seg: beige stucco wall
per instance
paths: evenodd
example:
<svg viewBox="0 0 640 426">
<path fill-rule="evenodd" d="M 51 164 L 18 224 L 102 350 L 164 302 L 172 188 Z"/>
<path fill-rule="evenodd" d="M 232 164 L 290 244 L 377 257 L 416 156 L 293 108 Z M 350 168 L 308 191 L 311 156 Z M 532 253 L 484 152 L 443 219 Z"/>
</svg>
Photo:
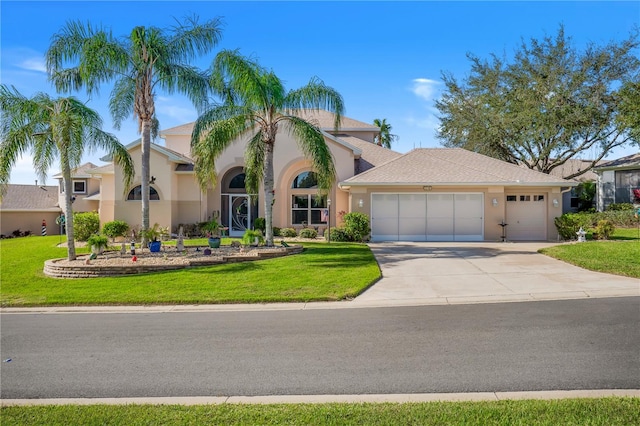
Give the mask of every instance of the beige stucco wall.
<svg viewBox="0 0 640 426">
<path fill-rule="evenodd" d="M 46 222 L 47 226 L 47 235 L 56 235 L 60 234 L 60 228 L 55 222 L 56 218 L 61 215 L 61 211 L 45 211 L 41 212 L 25 211 L 0 211 L 0 234 L 5 235 L 10 235 L 14 230 L 29 231 L 34 235 L 41 235 L 42 225 L 43 218 Z"/>
<path fill-rule="evenodd" d="M 84 199 L 101 190 L 100 189 L 101 185 L 100 179 L 96 178 L 72 178 L 72 181 L 84 181 L 86 191 L 82 193 L 77 193 L 75 192 L 71 195 L 75 197 L 73 204 L 73 212 L 85 212 L 98 211 L 99 207 L 99 200 L 86 200 Z M 58 179 L 58 184 L 59 188 L 58 195 L 58 203 L 64 212 L 66 204 L 64 191 L 62 193 L 63 183 L 63 179 Z"/>
<path fill-rule="evenodd" d="M 349 197 L 349 211 L 361 212 L 371 217 L 371 197 L 373 193 L 400 193 L 404 192 L 411 193 L 482 193 L 484 197 L 484 241 L 501 241 L 502 228 L 498 224 L 506 219 L 506 194 L 510 193 L 537 195 L 544 194 L 546 201 L 546 218 L 547 240 L 557 240 L 558 235 L 554 223 L 554 218 L 562 215 L 562 199 L 560 188 L 550 187 L 518 187 L 488 186 L 484 187 L 472 186 L 432 186 L 431 191 L 425 191 L 422 186 L 408 186 L 352 187 L 348 190 L 341 191 Z M 558 207 L 553 206 L 553 199 L 558 199 Z M 494 197 L 498 202 L 497 207 L 492 204 Z M 361 199 L 364 207 L 358 207 Z"/>
</svg>

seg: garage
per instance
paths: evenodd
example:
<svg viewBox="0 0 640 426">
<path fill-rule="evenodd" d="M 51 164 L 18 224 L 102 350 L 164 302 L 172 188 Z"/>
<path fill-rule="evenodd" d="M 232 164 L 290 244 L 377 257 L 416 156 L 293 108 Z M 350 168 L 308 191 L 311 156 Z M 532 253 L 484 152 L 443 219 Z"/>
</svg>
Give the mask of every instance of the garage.
<svg viewBox="0 0 640 426">
<path fill-rule="evenodd" d="M 531 194 L 514 193 L 510 194 L 506 194 L 506 221 L 508 224 L 506 231 L 508 240 L 519 241 L 540 241 L 547 240 L 547 205 L 546 194 Z"/>
<path fill-rule="evenodd" d="M 482 241 L 484 237 L 483 202 L 483 193 L 373 193 L 371 202 L 372 241 Z"/>
</svg>

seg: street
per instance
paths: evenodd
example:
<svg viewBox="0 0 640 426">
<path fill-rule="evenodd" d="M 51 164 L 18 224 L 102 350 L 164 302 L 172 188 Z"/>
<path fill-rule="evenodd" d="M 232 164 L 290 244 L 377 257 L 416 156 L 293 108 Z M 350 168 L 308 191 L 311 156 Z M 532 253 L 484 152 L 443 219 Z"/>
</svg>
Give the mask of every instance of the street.
<svg viewBox="0 0 640 426">
<path fill-rule="evenodd" d="M 1 395 L 2 399 L 31 398 L 69 398 L 254 395 L 359 394 L 596 389 L 640 389 L 640 297 L 443 306 L 236 312 L 1 314 Z"/>
</svg>

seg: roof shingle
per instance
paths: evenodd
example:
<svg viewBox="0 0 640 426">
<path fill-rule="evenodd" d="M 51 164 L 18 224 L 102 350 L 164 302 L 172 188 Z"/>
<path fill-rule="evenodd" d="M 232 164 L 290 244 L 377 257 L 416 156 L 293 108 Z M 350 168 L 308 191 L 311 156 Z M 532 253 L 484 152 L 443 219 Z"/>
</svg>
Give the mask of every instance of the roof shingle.
<svg viewBox="0 0 640 426">
<path fill-rule="evenodd" d="M 60 210 L 58 203 L 58 186 L 44 186 L 13 184 L 8 184 L 6 193 L 0 202 L 0 210 L 16 210 L 25 211 L 29 210 L 38 211 L 55 211 Z"/>
</svg>

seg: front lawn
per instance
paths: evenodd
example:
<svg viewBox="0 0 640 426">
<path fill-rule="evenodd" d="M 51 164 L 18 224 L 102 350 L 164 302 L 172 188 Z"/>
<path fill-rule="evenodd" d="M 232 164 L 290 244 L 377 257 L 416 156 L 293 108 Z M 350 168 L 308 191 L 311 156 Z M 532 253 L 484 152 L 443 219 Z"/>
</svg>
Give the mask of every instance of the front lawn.
<svg viewBox="0 0 640 426">
<path fill-rule="evenodd" d="M 303 243 L 305 249 L 302 254 L 267 260 L 219 265 L 152 274 L 104 278 L 76 279 L 56 279 L 45 276 L 42 271 L 45 259 L 66 257 L 66 249 L 56 247 L 60 240 L 59 236 L 43 237 L 27 237 L 0 241 L 0 290 L 2 306 L 100 305 L 169 304 L 197 304 L 331 301 L 353 298 L 380 277 L 380 270 L 369 248 L 364 244 L 334 243 L 330 244 L 315 242 Z M 78 249 L 79 253 L 86 253 L 88 249 Z"/>
<path fill-rule="evenodd" d="M 638 238 L 638 228 L 620 228 L 615 231 L 611 241 L 589 241 L 582 243 L 563 244 L 539 250 L 541 253 L 586 269 L 636 278 L 640 278 L 640 238 Z"/>
<path fill-rule="evenodd" d="M 514 400 L 483 402 L 454 402 L 358 404 L 297 404 L 259 405 L 235 404 L 183 406 L 179 405 L 166 405 L 16 406 L 0 408 L 3 426 L 18 425 L 66 425 L 70 424 L 101 425 L 264 425 L 455 425 L 640 425 L 640 398 L 600 398 L 594 399 L 533 400 Z"/>
</svg>

